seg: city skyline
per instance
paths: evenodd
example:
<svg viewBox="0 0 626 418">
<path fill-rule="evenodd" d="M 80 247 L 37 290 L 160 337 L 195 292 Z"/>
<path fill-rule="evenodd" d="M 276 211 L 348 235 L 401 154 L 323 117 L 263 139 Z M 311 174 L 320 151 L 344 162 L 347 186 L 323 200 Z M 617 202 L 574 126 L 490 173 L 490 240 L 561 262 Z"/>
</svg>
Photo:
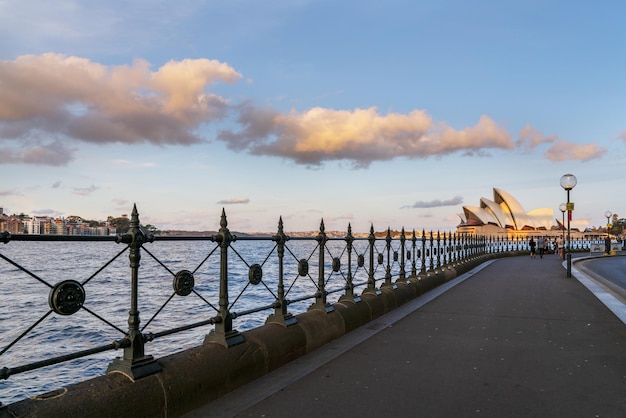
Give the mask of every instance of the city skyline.
<svg viewBox="0 0 626 418">
<path fill-rule="evenodd" d="M 28 2 L 0 1 L 0 176 L 0 204 L 6 211 L 56 217 L 76 215 L 96 220 L 130 213 L 136 203 L 142 223 L 173 230 L 217 230 L 223 208 L 233 231 L 274 231 L 281 216 L 288 231 L 316 230 L 323 219 L 327 229 L 365 231 L 373 224 L 375 228 L 455 230 L 462 207 L 489 195 L 493 186 L 514 194 L 526 211 L 549 207 L 560 220 L 559 205 L 567 199 L 559 178 L 569 172 L 579 179 L 570 196 L 575 205 L 573 226 L 581 229 L 606 225 L 606 210 L 624 217 L 621 189 L 626 151 L 626 83 L 623 78 L 625 37 L 620 20 L 626 5 L 614 0 L 593 4 L 584 1 L 466 2 L 346 1 L 279 1 L 267 5 L 245 0 L 225 4 L 193 1 L 67 2 L 56 4 L 35 0 Z"/>
</svg>

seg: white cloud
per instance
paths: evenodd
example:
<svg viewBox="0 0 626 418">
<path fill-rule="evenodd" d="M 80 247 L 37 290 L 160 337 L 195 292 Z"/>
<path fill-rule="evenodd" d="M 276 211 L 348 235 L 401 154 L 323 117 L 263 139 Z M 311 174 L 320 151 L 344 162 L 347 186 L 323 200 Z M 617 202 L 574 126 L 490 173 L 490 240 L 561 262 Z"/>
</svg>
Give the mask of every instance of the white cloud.
<svg viewBox="0 0 626 418">
<path fill-rule="evenodd" d="M 546 137 L 539 131 L 534 128 L 530 125 L 526 125 L 522 130 L 518 141 L 518 146 L 531 149 L 535 149 L 539 145 L 546 143 L 552 143 L 557 139 L 555 135 Z"/>
<path fill-rule="evenodd" d="M 423 158 L 434 155 L 444 155 L 460 151 L 472 153 L 488 148 L 510 149 L 515 146 L 509 134 L 487 116 L 482 116 L 474 127 L 456 130 L 442 123 L 435 124 L 425 111 L 415 110 L 407 114 L 389 113 L 382 116 L 375 107 L 350 111 L 315 108 L 299 113 L 293 111 L 285 115 L 267 108 L 255 108 L 249 105 L 242 107 L 239 121 L 243 128 L 239 133 L 223 132 L 218 137 L 234 149 L 246 150 L 253 154 L 280 156 L 302 164 L 317 165 L 329 160 L 347 160 L 353 162 L 355 166 L 364 167 L 375 161 L 389 160 L 400 157 L 411 158 Z"/>
<path fill-rule="evenodd" d="M 598 158 L 607 151 L 605 147 L 599 147 L 596 143 L 591 143 L 583 145 L 567 142 L 569 141 L 560 140 L 555 143 L 546 151 L 545 156 L 552 161 L 567 161 L 574 160 L 587 161 Z"/>
<path fill-rule="evenodd" d="M 460 196 L 456 196 L 452 198 L 445 200 L 436 199 L 431 201 L 416 201 L 414 204 L 405 206 L 402 208 L 431 208 L 449 206 L 455 206 L 459 205 L 463 203 L 463 198 Z"/>
<path fill-rule="evenodd" d="M 236 197 L 234 198 L 226 199 L 218 201 L 217 203 L 220 204 L 224 204 L 228 205 L 235 204 L 246 204 L 250 202 L 250 199 L 246 197 Z"/>
<path fill-rule="evenodd" d="M 77 195 L 86 196 L 91 194 L 95 191 L 99 189 L 100 188 L 94 185 L 90 185 L 92 186 L 81 188 L 74 188 L 73 193 Z"/>
<path fill-rule="evenodd" d="M 153 72 L 148 62 L 139 59 L 129 66 L 105 66 L 84 58 L 49 53 L 41 55 L 25 55 L 12 61 L 0 60 L 0 77 L 3 93 L 0 97 L 0 138 L 25 140 L 42 132 L 49 136 L 61 136 L 81 141 L 101 143 L 119 142 L 124 143 L 187 144 L 203 142 L 194 132 L 200 124 L 221 119 L 227 114 L 227 100 L 207 92 L 206 88 L 217 82 L 233 83 L 240 79 L 241 75 L 227 65 L 214 60 L 200 59 L 169 62 Z"/>
</svg>

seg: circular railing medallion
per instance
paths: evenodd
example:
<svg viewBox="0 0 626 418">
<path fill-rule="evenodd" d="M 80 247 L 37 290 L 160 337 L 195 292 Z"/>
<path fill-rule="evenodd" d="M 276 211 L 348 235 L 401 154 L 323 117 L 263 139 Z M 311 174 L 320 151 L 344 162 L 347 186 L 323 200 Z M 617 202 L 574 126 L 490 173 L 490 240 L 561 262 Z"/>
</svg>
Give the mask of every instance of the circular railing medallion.
<svg viewBox="0 0 626 418">
<path fill-rule="evenodd" d="M 300 276 L 304 276 L 308 275 L 309 267 L 308 261 L 305 259 L 300 259 L 298 265 L 298 272 Z"/>
<path fill-rule="evenodd" d="M 262 271 L 262 267 L 258 264 L 254 264 L 250 266 L 249 271 L 249 282 L 254 285 L 258 285 L 262 280 L 263 273 Z"/>
<path fill-rule="evenodd" d="M 65 280 L 55 285 L 51 290 L 49 296 L 49 307 L 56 313 L 62 315 L 71 315 L 77 312 L 83 306 L 85 299 L 85 291 L 82 285 L 78 282 L 74 280 Z"/>
<path fill-rule="evenodd" d="M 176 294 L 180 296 L 186 296 L 190 294 L 193 290 L 195 283 L 193 273 L 188 270 L 180 270 L 175 276 L 173 282 L 173 288 Z"/>
</svg>

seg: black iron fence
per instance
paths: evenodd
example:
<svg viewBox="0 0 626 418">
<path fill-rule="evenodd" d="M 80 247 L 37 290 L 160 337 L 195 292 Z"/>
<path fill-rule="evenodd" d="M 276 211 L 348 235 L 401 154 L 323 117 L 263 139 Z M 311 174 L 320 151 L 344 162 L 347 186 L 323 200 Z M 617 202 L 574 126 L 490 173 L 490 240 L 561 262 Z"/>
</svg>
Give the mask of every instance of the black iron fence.
<svg viewBox="0 0 626 418">
<path fill-rule="evenodd" d="M 360 295 L 414 277 L 419 277 L 478 256 L 528 250 L 527 241 L 520 238 L 470 236 L 451 233 L 404 231 L 375 234 L 373 224 L 368 235 L 354 236 L 349 224 L 344 237 L 328 235 L 322 222 L 316 235 L 307 237 L 286 235 L 280 218 L 276 234 L 269 236 L 235 236 L 229 230 L 225 211 L 221 215 L 219 232 L 210 236 L 154 236 L 141 227 L 136 206 L 132 213 L 129 232 L 115 236 L 0 235 L 0 239 L 8 249 L 17 242 L 102 242 L 107 248 L 106 261 L 88 271 L 79 265 L 85 256 L 74 259 L 57 256 L 48 262 L 62 263 L 62 279 L 53 281 L 46 274 L 46 254 L 36 254 L 44 261 L 28 264 L 35 257 L 24 252 L 9 253 L 0 247 L 0 258 L 7 264 L 0 280 L 12 288 L 10 298 L 16 305 L 5 304 L 1 310 L 0 381 L 13 375 L 113 350 L 123 350 L 123 354 L 109 364 L 107 371 L 121 371 L 136 379 L 160 370 L 147 345 L 164 337 L 207 326 L 212 327 L 203 340 L 230 347 L 244 341 L 240 330 L 273 322 L 287 327 L 297 322 L 296 313 L 309 309 L 330 311 L 334 302 L 358 302 Z M 32 349 L 32 342 L 42 338 L 58 341 L 57 349 L 40 353 Z M 159 250 L 166 242 L 194 243 L 173 255 Z M 73 335 L 89 333 L 86 343 L 72 343 Z M 84 319 L 72 319 L 80 314 L 97 324 L 84 327 Z M 586 244 L 573 242 L 572 249 L 584 249 Z M 107 242 L 122 245 L 112 252 Z M 143 323 L 140 319 L 140 310 L 150 318 Z M 95 299 L 108 301 L 104 309 Z M 54 322 L 56 326 L 45 328 L 45 322 Z M 90 254 L 92 261 L 104 254 Z M 25 355 L 8 356 L 15 350 Z M 24 364 L 6 364 L 22 360 Z"/>
</svg>

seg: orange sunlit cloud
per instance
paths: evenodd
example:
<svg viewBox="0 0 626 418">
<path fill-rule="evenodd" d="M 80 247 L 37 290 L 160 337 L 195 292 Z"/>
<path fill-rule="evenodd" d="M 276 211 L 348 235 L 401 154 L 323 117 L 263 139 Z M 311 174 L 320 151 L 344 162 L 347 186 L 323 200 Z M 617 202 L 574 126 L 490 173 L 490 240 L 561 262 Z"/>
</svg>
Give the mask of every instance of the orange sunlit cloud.
<svg viewBox="0 0 626 418">
<path fill-rule="evenodd" d="M 242 75 L 226 63 L 205 59 L 189 59 L 168 62 L 154 70 L 146 60 L 136 60 L 130 65 L 106 66 L 84 58 L 51 53 L 39 55 L 23 55 L 12 61 L 0 60 L 0 163 L 63 165 L 71 161 L 80 141 L 96 143 L 150 143 L 160 145 L 185 145 L 208 142 L 198 131 L 202 126 L 234 116 L 239 125 L 218 135 L 231 149 L 257 154 L 282 157 L 306 165 L 319 165 L 326 161 L 346 160 L 358 167 L 366 167 L 372 162 L 403 158 L 423 158 L 454 153 L 481 154 L 490 149 L 512 150 L 518 147 L 529 149 L 548 143 L 553 144 L 545 154 L 551 161 L 587 160 L 599 157 L 606 150 L 593 144 L 581 145 L 568 143 L 553 136 L 546 137 L 529 125 L 523 128 L 516 143 L 503 127 L 487 115 L 481 116 L 474 126 L 456 129 L 443 122 L 437 122 L 424 110 L 414 110 L 407 113 L 380 113 L 376 107 L 350 110 L 336 110 L 317 107 L 283 114 L 269 107 L 256 107 L 251 102 L 234 103 L 207 90 L 217 83 L 236 83 L 243 79 Z"/>
<path fill-rule="evenodd" d="M 358 166 L 366 166 L 374 161 L 388 160 L 399 157 L 420 158 L 436 155 L 443 155 L 459 151 L 472 152 L 489 148 L 510 149 L 516 146 L 508 133 L 487 116 L 482 116 L 474 127 L 456 130 L 442 123 L 436 125 L 424 110 L 415 110 L 407 114 L 389 113 L 382 116 L 375 107 L 350 111 L 315 108 L 300 113 L 293 111 L 287 114 L 280 114 L 269 109 L 258 109 L 247 105 L 242 111 L 239 122 L 245 127 L 240 133 L 224 132 L 219 137 L 235 149 L 246 149 L 255 154 L 280 156 L 305 164 L 317 165 L 327 160 L 350 160 Z"/>
<path fill-rule="evenodd" d="M 599 157 L 606 152 L 606 148 L 600 147 L 595 143 L 591 143 L 583 145 L 568 142 L 563 140 L 556 141 L 546 152 L 545 155 L 550 161 L 564 161 L 573 160 L 588 161 Z"/>
</svg>

